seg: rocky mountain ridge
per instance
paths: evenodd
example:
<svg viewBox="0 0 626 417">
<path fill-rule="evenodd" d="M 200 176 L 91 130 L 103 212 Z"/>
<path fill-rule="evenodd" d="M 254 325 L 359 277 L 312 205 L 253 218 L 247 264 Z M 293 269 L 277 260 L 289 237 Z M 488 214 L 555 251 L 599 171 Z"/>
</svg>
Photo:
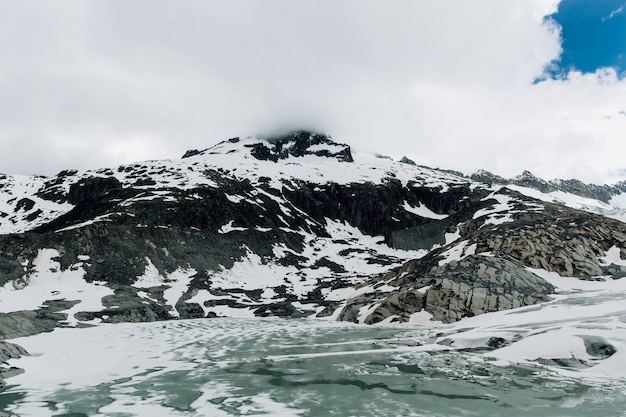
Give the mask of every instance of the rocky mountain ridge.
<svg viewBox="0 0 626 417">
<path fill-rule="evenodd" d="M 507 179 L 485 170 L 480 170 L 469 176 L 472 179 L 490 185 L 514 185 L 531 188 L 539 191 L 543 193 L 549 193 L 558 191 L 600 201 L 605 203 L 609 203 L 613 197 L 626 193 L 626 181 L 622 181 L 611 185 L 604 185 L 588 184 L 576 179 L 555 179 L 547 181 L 537 177 L 527 170 L 521 174 L 513 178 Z"/>
<path fill-rule="evenodd" d="M 85 326 L 106 323 L 228 316 L 307 316 L 370 323 L 397 321 L 454 321 L 468 316 L 547 301 L 556 288 L 541 277 L 543 271 L 578 279 L 618 279 L 626 274 L 626 223 L 600 215 L 610 209 L 606 196 L 621 195 L 620 185 L 572 194 L 576 184 L 545 186 L 529 177 L 504 186 L 485 174 L 469 177 L 389 159 L 352 154 L 350 147 L 320 133 L 300 131 L 271 138 L 232 138 L 207 149 L 187 152 L 181 160 L 151 161 L 87 172 L 65 171 L 52 178 L 0 175 L 0 338 L 6 339 L 50 330 L 57 326 Z M 560 191 L 557 203 L 552 190 Z"/>
</svg>

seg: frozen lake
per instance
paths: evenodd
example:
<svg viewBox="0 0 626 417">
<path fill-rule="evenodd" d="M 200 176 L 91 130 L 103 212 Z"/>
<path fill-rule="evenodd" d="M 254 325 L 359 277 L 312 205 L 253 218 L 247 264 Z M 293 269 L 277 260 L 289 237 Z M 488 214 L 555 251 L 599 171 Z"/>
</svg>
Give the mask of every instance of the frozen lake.
<svg viewBox="0 0 626 417">
<path fill-rule="evenodd" d="M 553 302 L 469 318 L 451 325 L 413 326 L 364 326 L 317 319 L 229 318 L 109 325 L 81 329 L 71 328 L 14 340 L 32 354 L 9 363 L 27 371 L 7 380 L 9 385 L 0 393 L 0 415 L 35 416 L 316 416 L 595 416 L 626 416 L 626 280 L 581 281 L 544 273 L 545 277 L 560 288 Z"/>
</svg>

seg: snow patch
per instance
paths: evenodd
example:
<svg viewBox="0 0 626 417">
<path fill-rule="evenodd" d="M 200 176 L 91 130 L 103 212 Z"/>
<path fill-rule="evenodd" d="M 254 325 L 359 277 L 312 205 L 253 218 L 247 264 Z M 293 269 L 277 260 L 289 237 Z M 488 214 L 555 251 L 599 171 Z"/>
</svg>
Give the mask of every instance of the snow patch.
<svg viewBox="0 0 626 417">
<path fill-rule="evenodd" d="M 22 233 L 42 225 L 70 211 L 74 206 L 68 203 L 57 203 L 37 196 L 37 192 L 45 186 L 46 177 L 14 175 L 5 177 L 0 183 L 0 234 Z"/>
<path fill-rule="evenodd" d="M 145 267 L 144 274 L 138 277 L 132 285 L 137 288 L 149 288 L 159 286 L 163 284 L 163 278 L 160 273 L 158 269 L 147 256 L 146 258 L 147 266 Z"/>
<path fill-rule="evenodd" d="M 116 213 L 110 213 L 108 214 L 107 214 L 95 217 L 91 220 L 76 224 L 60 229 L 56 230 L 55 233 L 57 233 L 76 229 L 91 225 L 101 221 L 112 221 L 111 217 L 118 214 Z"/>
<path fill-rule="evenodd" d="M 433 320 L 433 315 L 425 310 L 420 311 L 412 314 L 409 318 L 408 324 L 416 326 L 439 327 L 445 325 L 441 321 Z"/>
<path fill-rule="evenodd" d="M 296 267 L 286 266 L 279 265 L 271 262 L 264 262 L 262 258 L 246 247 L 246 255 L 240 260 L 234 263 L 230 269 L 223 268 L 211 276 L 212 286 L 216 288 L 240 288 L 246 290 L 262 289 L 270 287 L 274 287 L 285 284 L 290 278 L 295 279 L 296 275 L 298 271 Z"/>
<path fill-rule="evenodd" d="M 424 218 L 439 220 L 449 217 L 448 215 L 442 214 L 438 214 L 429 209 L 424 205 L 418 203 L 417 207 L 413 207 L 405 201 L 403 207 L 406 211 Z"/>
<path fill-rule="evenodd" d="M 218 231 L 218 233 L 222 234 L 226 234 L 235 231 L 244 231 L 249 229 L 242 227 L 237 227 L 233 226 L 234 221 L 232 220 L 227 223 L 227 224 L 222 226 Z"/>
<path fill-rule="evenodd" d="M 613 246 L 607 251 L 605 256 L 599 259 L 605 265 L 611 265 L 611 264 L 619 266 L 626 266 L 626 260 L 621 258 L 622 249 L 616 246 Z"/>
<path fill-rule="evenodd" d="M 19 280 L 9 281 L 0 288 L 0 312 L 5 313 L 24 310 L 37 310 L 48 300 L 58 300 L 79 301 L 79 303 L 64 311 L 68 316 L 66 323 L 72 327 L 79 322 L 74 318 L 74 314 L 80 311 L 96 312 L 105 309 L 101 301 L 103 297 L 115 293 L 111 289 L 105 286 L 103 282 L 95 281 L 87 283 L 84 279 L 85 272 L 81 260 L 64 271 L 56 258 L 60 256 L 59 252 L 54 249 L 40 249 L 37 256 L 33 261 L 33 265 L 30 271 Z"/>
<path fill-rule="evenodd" d="M 462 241 L 441 254 L 441 256 L 444 258 L 439 261 L 439 267 L 449 263 L 453 261 L 459 261 L 467 257 L 476 253 L 477 244 L 472 244 L 468 246 L 468 241 Z"/>
<path fill-rule="evenodd" d="M 613 207 L 620 209 L 626 209 L 626 193 L 622 193 L 612 197 L 612 198 L 609 202 L 609 204 Z"/>
<path fill-rule="evenodd" d="M 169 288 L 165 290 L 163 295 L 167 305 L 171 306 L 173 310 L 172 316 L 179 317 L 180 315 L 176 307 L 176 305 L 184 293 L 186 293 L 193 277 L 196 275 L 196 271 L 192 268 L 187 269 L 179 268 L 167 276 L 165 285 L 169 286 Z"/>
<path fill-rule="evenodd" d="M 611 205 L 597 200 L 563 192 L 564 191 L 557 191 L 546 193 L 530 188 L 516 185 L 507 185 L 506 187 L 512 190 L 517 191 L 525 195 L 542 201 L 561 204 L 571 208 L 579 209 L 587 211 L 601 209 L 612 209 Z"/>
<path fill-rule="evenodd" d="M 474 213 L 473 219 L 477 219 L 486 216 L 490 216 L 487 222 L 493 221 L 497 221 L 497 219 L 493 219 L 495 213 L 496 214 L 506 212 L 511 209 L 509 205 L 513 200 L 510 196 L 501 194 L 494 193 L 482 200 L 494 199 L 498 202 L 492 206 L 487 208 L 481 209 Z"/>
<path fill-rule="evenodd" d="M 347 146 L 336 144 L 327 144 L 319 143 L 321 144 L 312 145 L 307 148 L 307 150 L 311 152 L 326 151 L 330 152 L 331 154 L 335 154 L 343 151 L 347 149 Z"/>
<path fill-rule="evenodd" d="M 192 268 L 185 269 L 180 267 L 172 273 L 163 276 L 155 265 L 151 261 L 147 256 L 146 259 L 147 265 L 143 275 L 139 276 L 133 284 L 134 288 L 148 288 L 162 286 L 168 287 L 163 294 L 166 304 L 172 307 L 172 311 L 171 315 L 175 317 L 179 317 L 179 313 L 175 307 L 183 294 L 187 291 L 192 278 L 196 275 L 197 271 Z"/>
</svg>

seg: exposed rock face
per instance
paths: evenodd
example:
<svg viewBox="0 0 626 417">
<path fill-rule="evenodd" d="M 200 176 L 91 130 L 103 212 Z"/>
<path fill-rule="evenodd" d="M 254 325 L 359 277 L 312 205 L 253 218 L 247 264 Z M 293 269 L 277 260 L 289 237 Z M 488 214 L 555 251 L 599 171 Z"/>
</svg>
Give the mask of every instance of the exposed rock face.
<svg viewBox="0 0 626 417">
<path fill-rule="evenodd" d="M 473 218 L 459 225 L 459 239 L 446 246 L 432 251 L 423 258 L 409 261 L 394 271 L 380 275 L 361 285 L 363 293 L 349 300 L 340 315 L 340 319 L 373 324 L 384 320 L 409 321 L 412 315 L 423 310 L 432 315 L 433 320 L 450 322 L 478 314 L 529 305 L 549 300 L 554 287 L 532 272 L 533 268 L 555 273 L 565 278 L 575 277 L 589 279 L 600 277 L 622 278 L 626 273 L 626 224 L 600 216 L 546 203 L 538 210 L 531 199 L 524 198 L 515 202 L 513 213 L 507 212 L 508 219 L 498 212 L 481 216 L 479 211 Z M 615 259 L 607 256 L 611 250 Z"/>
<path fill-rule="evenodd" d="M 589 214 L 583 215 L 576 213 L 569 214 L 554 212 L 552 216 L 542 219 L 542 226 L 537 228 L 537 220 L 530 216 L 522 216 L 513 224 L 503 226 L 499 233 L 483 233 L 469 239 L 477 244 L 476 253 L 486 252 L 497 256 L 514 258 L 526 266 L 557 273 L 565 277 L 589 277 L 605 275 L 612 275 L 617 278 L 624 276 L 626 268 L 604 264 L 602 260 L 608 250 L 615 246 L 620 253 L 621 259 L 626 259 L 626 226 L 621 222 Z"/>
<path fill-rule="evenodd" d="M 4 381 L 5 378 L 9 378 L 16 375 L 20 374 L 24 372 L 21 368 L 4 366 L 9 359 L 19 358 L 23 356 L 27 356 L 28 354 L 21 346 L 11 343 L 3 341 L 0 341 L 0 363 L 3 363 L 0 366 L 0 389 L 4 388 L 6 384 Z"/>
<path fill-rule="evenodd" d="M 328 316 L 370 324 L 386 320 L 408 321 L 414 313 L 427 312 L 436 320 L 450 322 L 468 316 L 546 301 L 554 288 L 527 268 L 558 272 L 563 277 L 626 276 L 625 223 L 529 198 L 505 188 L 475 182 L 451 172 L 430 169 L 410 163 L 378 158 L 374 166 L 355 162 L 348 145 L 335 143 L 327 135 L 298 131 L 265 140 L 232 138 L 204 151 L 190 151 L 179 161 L 147 162 L 89 172 L 64 171 L 55 177 L 26 180 L 5 176 L 0 182 L 0 280 L 0 300 L 23 297 L 31 307 L 0 309 L 0 338 L 12 338 L 51 330 L 56 326 L 229 316 Z M 48 288 L 49 282 L 72 283 L 58 288 Z M 98 294 L 86 301 L 83 295 Z"/>
<path fill-rule="evenodd" d="M 98 318 L 104 322 L 114 323 L 135 322 L 148 322 L 153 321 L 166 320 L 174 318 L 165 306 L 165 301 L 162 295 L 165 288 L 153 287 L 149 289 L 149 296 L 143 298 L 138 295 L 138 290 L 131 286 L 127 286 L 117 285 L 114 294 L 106 296 L 102 298 L 102 303 L 105 308 L 97 312 L 80 312 L 75 315 L 75 318 L 82 321 L 91 321 Z"/>
<path fill-rule="evenodd" d="M 23 310 L 6 313 L 0 313 L 0 339 L 10 339 L 34 335 L 44 332 L 50 332 L 60 325 L 60 323 L 67 319 L 67 314 L 60 312 L 68 309 L 80 301 L 54 300 L 48 300 L 40 307 L 33 311 Z"/>
<path fill-rule="evenodd" d="M 334 158 L 343 162 L 353 162 L 353 158 L 349 146 L 345 144 L 340 144 L 333 141 L 328 135 L 299 130 L 283 135 L 270 137 L 266 140 L 274 146 L 272 148 L 256 146 L 251 155 L 264 159 L 261 155 L 270 157 L 266 159 L 285 159 L 291 156 L 296 157 L 302 157 L 306 155 L 311 155 Z"/>
<path fill-rule="evenodd" d="M 291 157 L 301 157 L 309 155 L 334 158 L 340 161 L 347 162 L 353 162 L 353 158 L 349 146 L 345 144 L 340 144 L 333 141 L 328 135 L 299 130 L 288 133 L 283 135 L 268 137 L 265 142 L 259 142 L 251 144 L 245 144 L 244 146 L 250 149 L 250 154 L 255 158 L 260 160 L 277 162 Z M 197 151 L 192 151 L 187 153 L 182 157 L 188 157 L 201 153 Z M 239 143 L 239 138 L 228 139 L 230 143 Z"/>
<path fill-rule="evenodd" d="M 430 271 L 430 275 L 437 281 L 427 291 L 425 303 L 425 310 L 431 313 L 435 318 L 445 322 L 455 321 L 464 317 L 529 305 L 548 300 L 548 296 L 555 288 L 536 275 L 526 271 L 511 261 L 504 259 L 472 255 L 460 261 L 453 261 Z"/>
<path fill-rule="evenodd" d="M 424 310 L 432 315 L 435 320 L 447 323 L 484 313 L 530 305 L 550 299 L 549 294 L 553 292 L 554 287 L 541 278 L 521 267 L 518 263 L 499 258 L 476 255 L 470 255 L 464 259 L 433 267 L 422 273 L 416 274 L 401 268 L 395 278 L 386 274 L 384 278 L 388 285 L 394 286 L 398 285 L 398 289 L 389 293 L 373 292 L 351 299 L 340 315 L 340 320 L 359 321 L 369 324 L 377 323 L 391 316 L 396 316 L 398 321 L 408 321 L 411 314 Z M 364 306 L 370 306 L 374 302 L 376 307 L 367 309 L 368 314 L 363 317 L 358 316 Z"/>
<path fill-rule="evenodd" d="M 189 151 L 181 162 L 141 163 L 84 173 L 64 171 L 54 178 L 41 178 L 29 186 L 36 192 L 19 195 L 25 187 L 6 177 L 7 206 L 14 205 L 15 217 L 9 217 L 0 227 L 24 232 L 0 234 L 0 285 L 20 296 L 48 279 L 62 281 L 78 274 L 84 285 L 103 294 L 92 308 L 77 295 L 57 291 L 41 294 L 40 308 L 28 311 L 8 311 L 2 321 L 4 338 L 33 334 L 60 326 L 106 322 L 129 322 L 233 315 L 282 316 L 330 315 L 343 301 L 334 294 L 363 280 L 366 274 L 402 263 L 407 253 L 394 251 L 389 246 L 414 251 L 445 243 L 445 233 L 456 224 L 458 213 L 482 207 L 487 190 L 469 186 L 468 180 L 419 167 L 408 167 L 416 172 L 406 176 L 406 166 L 387 161 L 379 169 L 355 164 L 348 146 L 334 142 L 326 135 L 300 131 L 266 140 L 233 138 L 203 151 Z M 41 209 L 37 223 L 22 220 Z M 50 311 L 54 303 L 68 303 L 66 307 Z M 374 244 L 371 236 L 381 236 Z"/>
<path fill-rule="evenodd" d="M 507 179 L 484 170 L 475 173 L 470 176 L 473 180 L 479 181 L 491 185 L 507 185 L 512 184 L 527 187 L 538 190 L 545 193 L 559 191 L 601 201 L 606 203 L 610 201 L 612 197 L 620 194 L 626 192 L 626 180 L 612 185 L 606 185 L 586 184 L 578 180 L 574 179 L 565 180 L 557 179 L 546 181 L 537 177 L 527 170 L 520 175 L 511 179 Z"/>
</svg>

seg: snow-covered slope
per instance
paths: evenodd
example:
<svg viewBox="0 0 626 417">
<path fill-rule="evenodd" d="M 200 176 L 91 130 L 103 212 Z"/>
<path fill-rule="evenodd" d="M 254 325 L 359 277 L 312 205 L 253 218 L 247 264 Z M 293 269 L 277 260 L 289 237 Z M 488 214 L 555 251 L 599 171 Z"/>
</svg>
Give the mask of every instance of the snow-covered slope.
<svg viewBox="0 0 626 417">
<path fill-rule="evenodd" d="M 52 201 L 39 197 L 38 192 L 45 187 L 46 178 L 31 176 L 14 176 L 0 175 L 0 234 L 21 233 L 46 223 L 67 212 L 73 207 L 71 204 Z"/>
<path fill-rule="evenodd" d="M 602 215 L 607 217 L 626 222 L 626 193 L 618 194 L 614 196 L 607 202 L 574 194 L 561 191 L 553 191 L 545 193 L 533 188 L 513 185 L 506 186 L 527 196 L 543 201 L 563 205 L 568 207 Z"/>
<path fill-rule="evenodd" d="M 3 313 L 17 317 L 19 310 L 37 311 L 40 316 L 65 315 L 57 320 L 61 325 L 225 316 L 318 316 L 365 322 L 400 320 L 415 321 L 445 312 L 448 321 L 475 314 L 546 300 L 552 288 L 529 276 L 522 292 L 514 279 L 501 295 L 512 299 L 495 301 L 480 288 L 469 302 L 463 298 L 496 277 L 480 268 L 516 276 L 520 264 L 572 276 L 619 275 L 623 269 L 619 262 L 602 263 L 612 247 L 626 260 L 622 223 L 588 213 L 609 214 L 621 198 L 616 194 L 610 203 L 560 191 L 539 191 L 527 185 L 485 183 L 452 173 L 377 156 L 352 154 L 350 147 L 321 134 L 301 131 L 275 138 L 231 138 L 205 150 L 188 152 L 182 159 L 144 162 L 85 172 L 65 171 L 51 178 L 0 176 L 0 303 Z M 551 252 L 547 248 L 558 243 L 564 250 Z M 0 328 L 5 335 L 13 335 L 14 328 Z M 456 282 L 439 279 L 454 274 Z M 450 304 L 450 296 L 464 301 Z M 486 265 L 485 257 L 499 258 Z"/>
<path fill-rule="evenodd" d="M 75 205 L 75 195 L 80 189 L 90 187 L 85 181 L 96 178 L 119 182 L 120 187 L 138 190 L 130 198 L 119 202 L 119 206 L 128 206 L 135 202 L 152 200 L 173 201 L 173 195 L 181 191 L 203 187 L 220 188 L 214 178 L 246 179 L 253 185 L 265 184 L 274 189 L 289 188 L 292 181 L 302 181 L 317 184 L 334 184 L 367 183 L 382 184 L 391 179 L 398 179 L 404 187 L 409 183 L 445 191 L 451 186 L 475 184 L 470 180 L 440 171 L 402 163 L 370 155 L 354 155 L 354 162 L 347 162 L 332 156 L 331 151 L 350 151 L 348 146 L 335 143 L 325 136 L 320 136 L 305 154 L 273 161 L 254 156 L 252 150 L 261 148 L 270 149 L 275 145 L 266 140 L 254 137 L 227 140 L 203 151 L 189 152 L 190 156 L 175 160 L 145 161 L 116 168 L 82 172 L 64 171 L 54 178 L 0 175 L 0 234 L 19 233 L 36 228 L 71 210 Z M 253 190 L 252 195 L 243 198 L 252 201 L 261 191 Z"/>
<path fill-rule="evenodd" d="M 544 201 L 558 204 L 577 209 L 583 210 L 602 215 L 622 221 L 626 220 L 626 181 L 611 185 L 604 185 L 586 184 L 574 179 L 567 180 L 555 179 L 548 181 L 538 178 L 528 171 L 524 171 L 522 174 L 511 179 L 502 178 L 487 171 L 481 170 L 471 175 L 472 179 L 494 186 L 504 186 L 528 196 Z"/>
</svg>

